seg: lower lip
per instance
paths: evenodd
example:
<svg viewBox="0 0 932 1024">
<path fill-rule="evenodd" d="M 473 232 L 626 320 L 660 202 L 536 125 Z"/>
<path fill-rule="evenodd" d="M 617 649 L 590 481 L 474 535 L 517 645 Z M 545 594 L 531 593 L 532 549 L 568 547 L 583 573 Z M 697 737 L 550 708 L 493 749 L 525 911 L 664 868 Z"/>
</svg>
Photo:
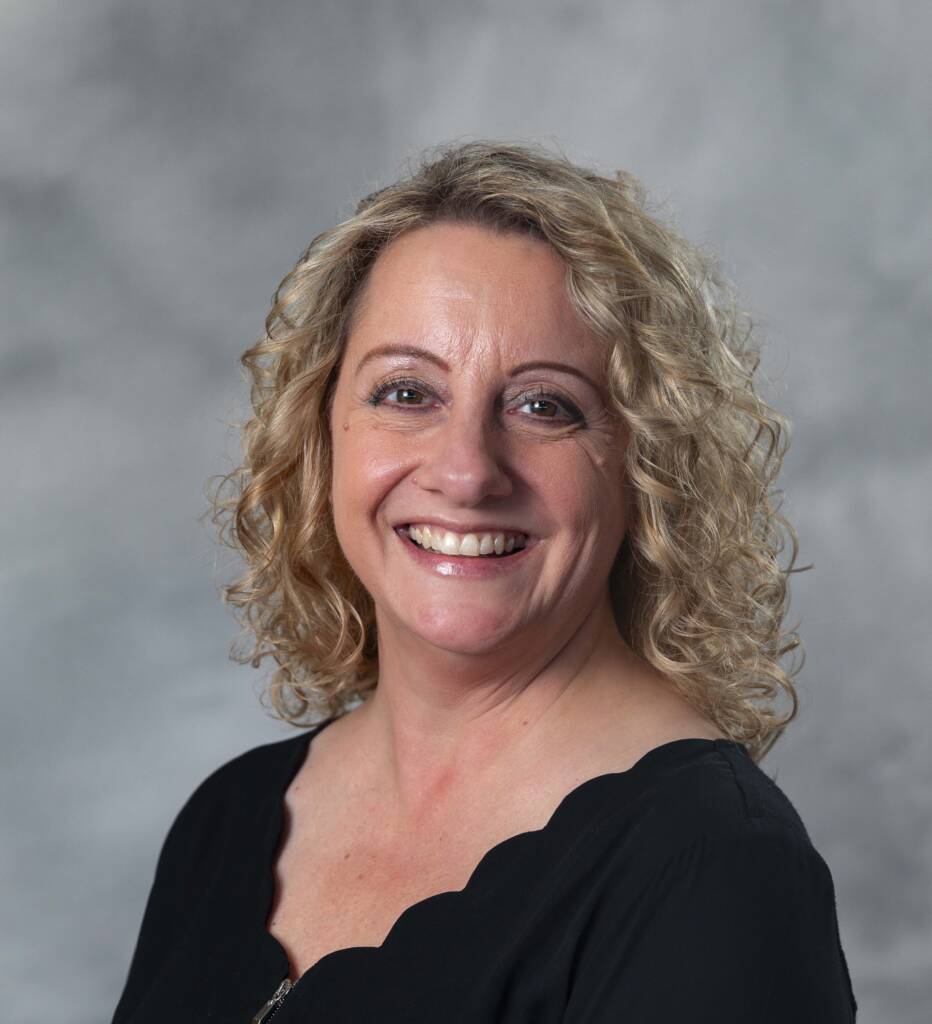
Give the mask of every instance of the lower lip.
<svg viewBox="0 0 932 1024">
<path fill-rule="evenodd" d="M 428 551 L 417 545 L 401 527 L 394 530 L 402 545 L 416 563 L 441 576 L 480 579 L 494 578 L 513 571 L 523 566 L 539 544 L 538 539 L 528 538 L 524 548 L 505 557 L 479 557 L 457 556 Z"/>
</svg>

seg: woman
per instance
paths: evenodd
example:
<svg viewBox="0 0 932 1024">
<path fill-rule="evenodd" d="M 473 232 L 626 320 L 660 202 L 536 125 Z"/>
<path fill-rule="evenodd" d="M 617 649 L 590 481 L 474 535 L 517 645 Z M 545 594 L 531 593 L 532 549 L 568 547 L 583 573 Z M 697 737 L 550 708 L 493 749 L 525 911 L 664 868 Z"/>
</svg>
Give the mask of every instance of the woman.
<svg viewBox="0 0 932 1024">
<path fill-rule="evenodd" d="M 215 496 L 215 516 L 249 570 L 225 591 L 254 635 L 251 664 L 270 654 L 278 665 L 268 694 L 279 717 L 314 728 L 247 752 L 215 771 L 186 802 L 166 838 L 115 1024 L 178 1020 L 567 1022 L 662 1021 L 852 1021 L 857 1010 L 838 933 L 832 877 L 789 801 L 757 764 L 797 712 L 792 676 L 777 663 L 800 642 L 781 630 L 797 539 L 767 492 L 784 454 L 785 421 L 755 393 L 756 350 L 710 259 L 648 213 L 640 186 L 625 172 L 612 181 L 534 148 L 476 142 L 440 151 L 402 180 L 362 200 L 352 218 L 316 238 L 277 290 L 263 339 L 242 357 L 254 380 L 243 462 L 232 497 Z M 781 525 L 794 541 L 789 568 L 778 566 Z M 782 718 L 772 705 L 781 693 L 791 702 Z"/>
</svg>

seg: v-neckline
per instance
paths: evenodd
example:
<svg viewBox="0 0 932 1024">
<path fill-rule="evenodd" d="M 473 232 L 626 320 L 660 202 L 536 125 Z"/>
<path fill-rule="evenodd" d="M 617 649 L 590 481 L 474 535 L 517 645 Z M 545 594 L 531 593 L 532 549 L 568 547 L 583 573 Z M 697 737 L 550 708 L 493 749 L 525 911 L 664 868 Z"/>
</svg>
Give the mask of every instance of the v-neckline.
<svg viewBox="0 0 932 1024">
<path fill-rule="evenodd" d="M 472 870 L 462 889 L 431 894 L 409 905 L 395 919 L 381 943 L 377 945 L 360 945 L 341 947 L 325 953 L 295 979 L 291 979 L 290 958 L 281 943 L 267 928 L 276 889 L 276 863 L 285 823 L 285 794 L 308 754 L 310 742 L 341 715 L 335 715 L 313 726 L 296 739 L 294 751 L 275 793 L 271 794 L 272 810 L 262 859 L 258 927 L 262 941 L 271 949 L 282 965 L 282 977 L 290 980 L 292 992 L 322 970 L 323 965 L 364 955 L 376 957 L 390 944 L 403 919 L 422 915 L 432 903 L 455 896 L 467 901 L 472 895 L 477 877 L 484 876 L 489 863 L 501 857 L 511 848 L 533 836 L 542 841 L 555 831 L 557 824 L 584 802 L 585 798 L 603 788 L 622 782 L 627 783 L 655 769 L 659 775 L 664 767 L 672 767 L 685 754 L 724 747 L 739 750 L 747 756 L 746 744 L 721 738 L 689 737 L 668 741 L 647 751 L 626 770 L 602 773 L 584 780 L 564 795 L 542 828 L 519 832 L 496 843 L 485 852 Z M 600 824 L 605 816 L 601 816 L 589 823 L 589 828 Z"/>
</svg>

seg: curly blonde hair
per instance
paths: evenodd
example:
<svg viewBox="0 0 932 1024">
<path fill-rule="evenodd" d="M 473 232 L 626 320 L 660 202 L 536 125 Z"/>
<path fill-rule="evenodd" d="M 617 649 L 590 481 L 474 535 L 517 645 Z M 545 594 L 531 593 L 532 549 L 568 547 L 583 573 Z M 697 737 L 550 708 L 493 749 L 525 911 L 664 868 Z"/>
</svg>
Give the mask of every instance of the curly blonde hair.
<svg viewBox="0 0 932 1024">
<path fill-rule="evenodd" d="M 220 591 L 253 643 L 246 653 L 231 647 L 232 659 L 257 667 L 267 655 L 278 665 L 266 689 L 273 715 L 298 726 L 342 711 L 377 685 L 378 659 L 373 601 L 344 557 L 337 539 L 330 509 L 331 449 L 329 410 L 342 353 L 367 274 L 385 245 L 403 233 L 445 220 L 475 224 L 502 232 L 522 232 L 548 242 L 565 264 L 567 293 L 582 322 L 608 347 L 608 389 L 615 411 L 627 425 L 629 439 L 623 459 L 634 518 L 611 572 L 610 588 L 619 631 L 632 649 L 672 681 L 688 701 L 759 762 L 798 712 L 794 678 L 805 661 L 799 636 L 781 628 L 788 605 L 788 578 L 798 554 L 797 533 L 779 510 L 783 492 L 771 491 L 789 440 L 789 422 L 757 395 L 754 378 L 760 359 L 748 314 L 740 309 L 715 257 L 691 244 L 649 208 L 643 186 L 625 170 L 607 178 L 540 147 L 474 141 L 430 151 L 402 179 L 362 199 L 351 217 L 316 236 L 275 291 L 262 338 L 240 357 L 251 378 L 252 417 L 242 425 L 243 464 L 221 478 L 209 509 L 222 541 L 245 557 L 245 573 Z M 777 564 L 785 543 L 783 529 L 793 544 L 787 568 Z M 781 668 L 783 655 L 800 648 L 799 665 Z M 791 704 L 782 718 L 774 708 L 781 691 Z"/>
</svg>

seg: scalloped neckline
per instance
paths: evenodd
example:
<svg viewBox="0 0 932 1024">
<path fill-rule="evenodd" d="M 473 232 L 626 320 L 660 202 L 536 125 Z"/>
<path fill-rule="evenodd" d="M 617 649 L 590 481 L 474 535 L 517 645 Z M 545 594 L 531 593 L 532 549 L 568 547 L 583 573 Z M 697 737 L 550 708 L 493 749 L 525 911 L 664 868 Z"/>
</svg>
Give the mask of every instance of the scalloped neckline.
<svg viewBox="0 0 932 1024">
<path fill-rule="evenodd" d="M 423 913 L 424 909 L 436 901 L 454 896 L 468 899 L 478 874 L 484 874 L 489 862 L 502 856 L 502 852 L 531 836 L 543 838 L 554 831 L 557 820 L 563 818 L 582 798 L 601 786 L 641 774 L 650 767 L 673 763 L 677 754 L 691 750 L 717 749 L 721 746 L 739 749 L 747 756 L 747 745 L 721 738 L 687 737 L 668 741 L 647 751 L 626 770 L 602 773 L 582 781 L 563 796 L 542 828 L 526 830 L 505 838 L 488 849 L 474 867 L 462 889 L 433 893 L 409 905 L 397 916 L 380 944 L 345 946 L 326 952 L 295 979 L 291 979 L 291 963 L 282 943 L 268 930 L 267 924 L 276 887 L 276 862 L 285 822 L 285 793 L 304 761 L 313 738 L 341 716 L 334 716 L 312 727 L 299 737 L 282 786 L 273 798 L 273 816 L 269 833 L 273 840 L 263 850 L 261 895 L 258 927 L 263 941 L 275 953 L 294 989 L 322 970 L 325 963 L 362 956 L 377 956 L 392 943 L 402 921 Z"/>
</svg>

